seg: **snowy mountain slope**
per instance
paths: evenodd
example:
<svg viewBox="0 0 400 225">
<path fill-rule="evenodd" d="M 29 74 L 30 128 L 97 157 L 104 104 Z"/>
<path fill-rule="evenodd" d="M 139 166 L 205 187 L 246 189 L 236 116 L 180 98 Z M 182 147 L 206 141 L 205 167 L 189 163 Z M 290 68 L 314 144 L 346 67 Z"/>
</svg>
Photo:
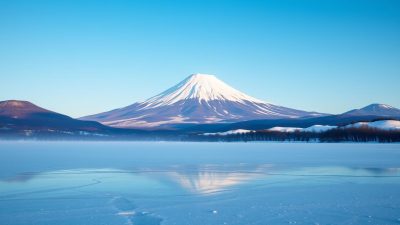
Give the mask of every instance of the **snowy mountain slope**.
<svg viewBox="0 0 400 225">
<path fill-rule="evenodd" d="M 306 128 L 294 127 L 281 127 L 277 126 L 265 130 L 267 131 L 280 132 L 292 133 L 297 131 L 302 132 L 312 132 L 319 133 L 327 131 L 333 129 L 337 128 L 337 126 L 319 125 L 314 125 Z M 223 132 L 205 133 L 201 134 L 204 135 L 209 136 L 216 135 L 220 135 L 224 136 L 227 135 L 244 134 L 258 131 L 256 130 L 236 129 L 238 130 L 231 130 Z"/>
<path fill-rule="evenodd" d="M 367 127 L 379 129 L 384 130 L 400 130 L 400 121 L 396 120 L 379 120 L 381 121 L 367 122 L 359 122 L 345 126 L 345 128 L 352 128 Z"/>
<path fill-rule="evenodd" d="M 333 129 L 337 128 L 337 126 L 321 125 L 314 125 L 307 128 L 304 128 L 303 131 L 308 132 L 323 132 Z"/>
<path fill-rule="evenodd" d="M 385 104 L 371 104 L 367 106 L 360 109 L 356 109 L 343 113 L 342 116 L 363 116 L 370 115 L 385 116 L 389 117 L 391 116 L 396 117 L 400 117 L 400 109 L 398 109 L 392 106 Z"/>
<path fill-rule="evenodd" d="M 224 132 L 208 133 L 201 134 L 206 136 L 219 135 L 223 135 L 221 136 L 229 135 L 242 134 L 254 132 L 255 131 L 240 129 L 236 130 L 232 130 Z"/>
<path fill-rule="evenodd" d="M 288 118 L 311 117 L 322 116 L 323 114 L 298 110 L 275 105 L 260 100 L 247 95 L 231 87 L 212 75 L 202 74 L 193 74 L 173 87 L 141 103 L 136 103 L 126 107 L 94 115 L 84 117 L 80 119 L 99 121 L 104 124 L 117 127 L 167 127 L 171 124 L 197 124 L 233 122 L 258 119 L 269 119 Z"/>
<path fill-rule="evenodd" d="M 158 95 L 151 98 L 143 103 L 146 104 L 145 108 L 162 106 L 169 105 L 176 103 L 182 100 L 195 99 L 200 103 L 203 101 L 207 102 L 215 100 L 239 102 L 242 103 L 248 102 L 263 103 L 263 101 L 257 99 L 247 95 L 229 86 L 223 82 L 212 75 L 200 74 L 195 74 L 188 77 L 175 86 Z"/>
<path fill-rule="evenodd" d="M 276 126 L 278 127 L 274 127 L 267 130 L 269 131 L 284 132 L 291 132 L 302 131 L 303 129 L 304 128 L 294 127 L 282 127 Z"/>
<path fill-rule="evenodd" d="M 294 127 L 274 127 L 266 130 L 270 131 L 287 132 L 294 132 L 298 131 L 305 132 L 314 132 L 318 133 L 333 129 L 338 127 L 337 126 L 321 125 L 314 125 L 306 128 Z"/>
</svg>

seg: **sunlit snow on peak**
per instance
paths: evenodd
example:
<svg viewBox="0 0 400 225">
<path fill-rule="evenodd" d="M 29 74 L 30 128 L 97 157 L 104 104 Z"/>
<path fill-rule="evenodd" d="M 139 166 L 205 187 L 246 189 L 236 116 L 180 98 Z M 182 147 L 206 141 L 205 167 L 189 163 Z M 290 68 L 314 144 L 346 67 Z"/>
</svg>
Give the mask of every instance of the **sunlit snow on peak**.
<svg viewBox="0 0 400 225">
<path fill-rule="evenodd" d="M 265 102 L 245 94 L 233 88 L 217 78 L 215 75 L 204 74 L 196 73 L 198 74 L 193 74 L 182 81 L 178 84 L 156 96 L 153 97 L 142 103 L 148 107 L 156 107 L 160 106 L 173 104 L 182 100 L 197 99 L 199 103 L 215 100 L 230 101 L 243 103 L 244 102 L 265 103 Z"/>
</svg>

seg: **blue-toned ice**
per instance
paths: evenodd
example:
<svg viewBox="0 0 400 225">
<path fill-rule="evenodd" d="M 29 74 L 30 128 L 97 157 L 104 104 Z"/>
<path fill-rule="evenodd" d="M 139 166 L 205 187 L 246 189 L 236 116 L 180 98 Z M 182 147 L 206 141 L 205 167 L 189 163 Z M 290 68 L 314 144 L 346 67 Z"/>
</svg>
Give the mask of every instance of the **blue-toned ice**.
<svg viewBox="0 0 400 225">
<path fill-rule="evenodd" d="M 400 224 L 400 144 L 316 144 L 294 143 L 142 143 L 2 142 L 0 146 L 0 225 L 30 224 L 41 225 L 48 224 L 67 225 L 108 225 L 119 224 L 152 225 L 191 224 L 195 225 L 274 224 Z"/>
</svg>

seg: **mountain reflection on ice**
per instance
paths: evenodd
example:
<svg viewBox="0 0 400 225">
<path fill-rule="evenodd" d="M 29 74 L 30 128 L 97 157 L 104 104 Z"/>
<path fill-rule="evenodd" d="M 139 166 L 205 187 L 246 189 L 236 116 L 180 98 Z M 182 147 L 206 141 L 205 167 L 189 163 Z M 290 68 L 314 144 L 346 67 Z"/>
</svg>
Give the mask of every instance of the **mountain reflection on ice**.
<svg viewBox="0 0 400 225">
<path fill-rule="evenodd" d="M 245 182 L 250 179 L 254 176 L 258 176 L 253 174 L 239 173 L 229 173 L 207 172 L 200 172 L 196 175 L 188 174 L 190 175 L 181 174 L 174 172 L 168 174 L 184 188 L 193 192 L 203 194 L 207 194 L 216 193 L 225 189 L 226 188 Z"/>
<path fill-rule="evenodd" d="M 261 177 L 265 176 L 267 173 L 267 169 L 271 167 L 271 165 L 262 165 L 250 168 L 247 166 L 239 165 L 234 168 L 230 168 L 226 166 L 221 166 L 217 167 L 212 165 L 208 165 L 197 168 L 195 171 L 187 170 L 187 171 L 180 169 L 181 170 L 167 172 L 167 174 L 171 179 L 175 181 L 185 189 L 193 193 L 202 194 L 215 194 L 224 190 L 228 190 L 236 185 L 242 184 Z"/>
</svg>

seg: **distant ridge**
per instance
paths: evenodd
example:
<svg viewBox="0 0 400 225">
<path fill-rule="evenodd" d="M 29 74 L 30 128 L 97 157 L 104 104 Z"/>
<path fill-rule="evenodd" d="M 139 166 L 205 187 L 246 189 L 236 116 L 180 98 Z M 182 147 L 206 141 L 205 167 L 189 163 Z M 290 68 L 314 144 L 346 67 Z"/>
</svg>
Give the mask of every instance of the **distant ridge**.
<svg viewBox="0 0 400 225">
<path fill-rule="evenodd" d="M 81 119 L 97 121 L 107 125 L 118 127 L 137 127 L 146 128 L 151 127 L 156 128 L 172 126 L 178 124 L 200 124 L 227 123 L 258 119 L 272 119 L 289 118 L 312 117 L 324 116 L 325 114 L 303 111 L 275 105 L 263 101 L 245 94 L 231 87 L 213 75 L 203 74 L 193 74 L 171 88 L 143 102 L 133 104 L 126 107 L 98 114 L 82 117 Z"/>
<path fill-rule="evenodd" d="M 379 113 L 389 115 L 379 110 L 385 109 L 393 113 L 397 109 L 391 106 L 377 107 L 363 107 L 371 110 L 378 115 L 352 115 L 353 113 L 315 117 L 289 118 L 257 120 L 243 121 L 235 123 L 215 123 L 192 125 L 194 124 L 177 125 L 174 130 L 156 129 L 151 131 L 132 129 L 125 129 L 109 127 L 93 121 L 84 121 L 75 119 L 40 107 L 26 101 L 10 100 L 8 101 L 0 101 L 0 139 L 23 139 L 27 138 L 32 139 L 43 139 L 66 140 L 64 139 L 91 140 L 172 140 L 176 141 L 185 140 L 207 140 L 207 135 L 203 135 L 199 138 L 199 134 L 209 133 L 216 133 L 230 136 L 253 131 L 261 132 L 274 127 L 280 127 L 279 130 L 286 130 L 290 127 L 306 131 L 310 128 L 317 129 L 320 133 L 322 129 L 336 127 L 336 126 L 349 128 L 356 127 L 361 127 L 366 124 L 371 127 L 385 130 L 392 133 L 386 133 L 382 140 L 395 141 L 399 133 L 397 132 L 400 127 L 400 114 L 390 114 L 390 116 L 380 116 Z M 359 112 L 351 110 L 350 112 Z"/>
<path fill-rule="evenodd" d="M 16 119 L 19 118 L 26 118 L 34 114 L 35 113 L 51 113 L 51 111 L 45 109 L 37 106 L 27 101 L 12 100 L 8 100 L 6 101 L 1 101 L 0 104 L 0 116 L 6 116 L 11 117 Z"/>
<path fill-rule="evenodd" d="M 386 104 L 382 104 L 374 103 L 376 104 L 371 104 L 362 108 L 358 109 L 356 109 L 343 113 L 342 116 L 365 116 L 370 115 L 381 116 L 392 117 L 390 116 L 396 117 L 400 116 L 400 109 L 398 109 L 392 106 Z"/>
<path fill-rule="evenodd" d="M 76 131 L 99 131 L 109 129 L 98 122 L 77 120 L 62 114 L 57 113 L 40 107 L 28 101 L 10 100 L 6 101 L 0 101 L 0 128 L 4 130 L 15 130 L 13 131 L 24 130 L 49 131 L 49 130 Z"/>
</svg>

